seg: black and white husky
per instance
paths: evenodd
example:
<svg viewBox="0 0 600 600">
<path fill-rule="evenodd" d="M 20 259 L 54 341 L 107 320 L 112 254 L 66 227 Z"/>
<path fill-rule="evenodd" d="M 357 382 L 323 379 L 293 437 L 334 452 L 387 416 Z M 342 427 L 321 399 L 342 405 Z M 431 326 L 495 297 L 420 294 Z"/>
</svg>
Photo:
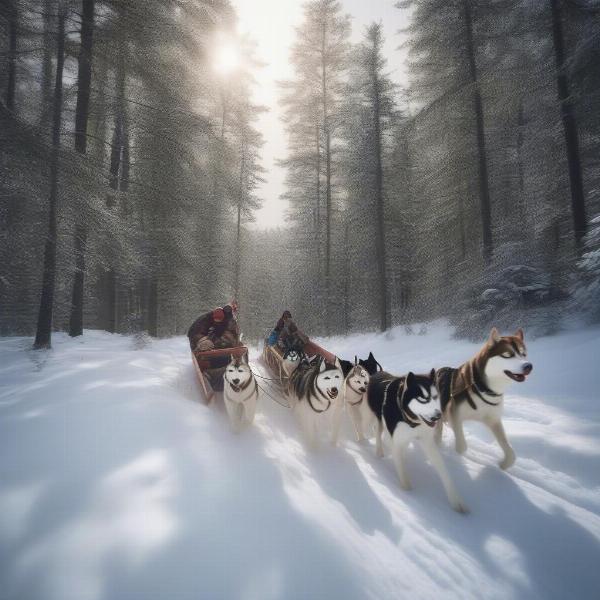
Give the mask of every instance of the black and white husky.
<svg viewBox="0 0 600 600">
<path fill-rule="evenodd" d="M 378 422 L 377 450 L 380 456 L 383 452 L 381 436 L 384 426 L 390 436 L 392 443 L 392 458 L 403 489 L 410 489 L 411 485 L 405 465 L 404 456 L 407 446 L 413 441 L 418 441 L 429 461 L 439 474 L 450 504 L 455 511 L 467 513 L 467 508 L 461 499 L 449 475 L 435 440 L 435 427 L 442 415 L 440 399 L 435 383 L 435 369 L 428 375 L 416 375 L 410 372 L 404 377 L 397 377 L 385 372 L 378 373 L 371 377 L 368 389 L 368 403 Z"/>
<path fill-rule="evenodd" d="M 258 397 L 258 386 L 248 362 L 248 356 L 245 354 L 240 357 L 231 356 L 230 362 L 226 368 L 224 376 L 224 401 L 233 431 L 238 432 L 253 423 Z"/>
<path fill-rule="evenodd" d="M 354 363 L 350 361 L 344 360 L 340 360 L 340 362 L 344 376 L 346 377 L 350 371 L 356 364 L 360 365 L 366 370 L 369 375 L 373 375 L 377 372 L 383 370 L 381 366 L 374 356 L 371 351 L 367 359 L 360 359 L 357 364 L 357 359 L 356 355 Z"/>
<path fill-rule="evenodd" d="M 288 396 L 291 408 L 299 422 L 307 443 L 312 449 L 318 444 L 319 430 L 318 423 L 323 420 L 324 416 L 339 399 L 344 379 L 340 363 L 337 357 L 334 364 L 327 363 L 321 356 L 312 361 L 304 359 L 292 373 L 288 383 Z"/>
<path fill-rule="evenodd" d="M 343 385 L 342 397 L 335 403 L 333 408 L 332 431 L 331 443 L 337 445 L 344 410 L 347 410 L 353 423 L 358 441 L 366 439 L 365 432 L 369 432 L 372 426 L 376 424 L 376 419 L 367 402 L 367 392 L 370 376 L 365 367 L 355 358 L 355 363 L 346 374 Z"/>
<path fill-rule="evenodd" d="M 534 368 L 527 357 L 527 352 L 522 328 L 510 336 L 500 336 L 496 328 L 493 328 L 487 341 L 477 354 L 458 368 L 445 367 L 437 371 L 437 385 L 440 391 L 444 416 L 454 430 L 456 451 L 462 454 L 466 451 L 467 445 L 463 430 L 463 421 L 474 420 L 487 424 L 505 454 L 499 466 L 505 470 L 513 465 L 516 457 L 515 453 L 507 438 L 502 421 L 504 393 L 508 386 L 514 382 L 523 382 Z M 437 439 L 441 440 L 443 423 L 439 421 Z"/>
</svg>

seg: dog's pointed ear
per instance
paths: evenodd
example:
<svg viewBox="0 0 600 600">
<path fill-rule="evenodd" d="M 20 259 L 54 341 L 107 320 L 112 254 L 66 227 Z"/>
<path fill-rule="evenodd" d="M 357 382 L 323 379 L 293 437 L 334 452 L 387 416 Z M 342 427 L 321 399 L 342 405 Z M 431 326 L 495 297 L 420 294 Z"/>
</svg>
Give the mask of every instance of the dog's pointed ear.
<svg viewBox="0 0 600 600">
<path fill-rule="evenodd" d="M 499 341 L 500 337 L 500 335 L 496 327 L 493 327 L 490 333 L 490 335 L 488 339 L 488 343 L 493 344 L 494 344 Z"/>
<path fill-rule="evenodd" d="M 436 372 L 435 368 L 432 368 L 430 372 L 430 380 L 433 382 L 435 382 Z"/>
<path fill-rule="evenodd" d="M 230 354 L 230 363 L 234 363 L 236 359 L 236 358 L 234 354 Z"/>
<path fill-rule="evenodd" d="M 341 371 L 342 371 L 342 368 L 340 360 L 338 357 L 335 357 L 335 359 L 334 366 Z"/>
<path fill-rule="evenodd" d="M 321 373 L 325 371 L 326 369 L 326 363 L 325 359 L 321 357 L 320 360 L 319 373 Z"/>
<path fill-rule="evenodd" d="M 248 354 L 246 351 L 242 356 L 242 360 L 247 366 L 249 363 L 249 359 Z"/>
<path fill-rule="evenodd" d="M 406 386 L 407 388 L 412 387 L 415 385 L 415 376 L 413 372 L 408 372 L 407 376 L 406 377 Z"/>
<path fill-rule="evenodd" d="M 359 363 L 357 355 L 355 355 L 355 359 L 354 364 L 356 366 L 358 366 Z"/>
<path fill-rule="evenodd" d="M 522 328 L 518 328 L 515 334 L 515 337 L 519 338 L 521 342 L 524 340 L 524 333 Z"/>
</svg>

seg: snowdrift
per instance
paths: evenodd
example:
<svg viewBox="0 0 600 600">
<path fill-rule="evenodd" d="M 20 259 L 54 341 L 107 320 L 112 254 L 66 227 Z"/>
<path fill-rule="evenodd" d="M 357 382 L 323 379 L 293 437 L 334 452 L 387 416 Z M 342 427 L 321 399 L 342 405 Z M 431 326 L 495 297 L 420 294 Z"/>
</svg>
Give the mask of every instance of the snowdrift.
<svg viewBox="0 0 600 600">
<path fill-rule="evenodd" d="M 591 329 L 528 342 L 534 372 L 526 384 L 512 386 L 506 400 L 506 429 L 518 456 L 516 464 L 507 474 L 496 466 L 501 454 L 486 429 L 470 422 L 466 426 L 469 449 L 464 458 L 453 453 L 451 432 L 444 434 L 443 455 L 471 514 L 459 516 L 448 505 L 439 479 L 416 448 L 408 461 L 414 490 L 401 491 L 390 458 L 376 459 L 372 445 L 354 443 L 347 425 L 340 448 L 332 449 L 325 440 L 318 452 L 307 452 L 287 409 L 262 396 L 254 428 L 240 435 L 231 434 L 223 406 L 202 406 L 185 338 L 158 341 L 138 349 L 131 338 L 91 331 L 76 341 L 57 334 L 52 352 L 28 351 L 31 339 L 0 339 L 0 597 L 31 600 L 271 599 L 466 598 L 478 599 L 595 597 L 600 587 L 600 408 L 595 378 L 600 350 L 600 329 Z M 462 363 L 478 346 L 452 339 L 448 328 L 437 322 L 418 335 L 408 335 L 399 327 L 388 336 L 366 335 L 321 340 L 322 345 L 347 359 L 373 351 L 385 368 L 396 373 Z"/>
</svg>

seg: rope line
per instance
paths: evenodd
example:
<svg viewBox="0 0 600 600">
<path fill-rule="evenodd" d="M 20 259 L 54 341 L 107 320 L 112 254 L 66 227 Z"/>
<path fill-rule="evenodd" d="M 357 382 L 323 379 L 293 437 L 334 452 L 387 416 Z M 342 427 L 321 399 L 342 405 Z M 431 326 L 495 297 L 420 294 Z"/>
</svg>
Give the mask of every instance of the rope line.
<svg viewBox="0 0 600 600">
<path fill-rule="evenodd" d="M 256 383 L 257 387 L 274 401 L 281 406 L 289 409 L 291 408 L 288 403 L 284 404 L 275 397 L 268 392 L 265 387 L 261 386 L 257 381 Z M 249 365 L 251 371 L 254 376 L 267 381 L 280 381 L 280 378 L 270 378 L 260 375 L 253 370 L 251 365 Z"/>
<path fill-rule="evenodd" d="M 268 392 L 265 388 L 261 386 L 256 382 L 258 388 L 260 389 L 268 396 L 274 401 L 281 406 L 290 409 L 291 407 L 287 404 L 285 404 L 280 401 Z"/>
</svg>

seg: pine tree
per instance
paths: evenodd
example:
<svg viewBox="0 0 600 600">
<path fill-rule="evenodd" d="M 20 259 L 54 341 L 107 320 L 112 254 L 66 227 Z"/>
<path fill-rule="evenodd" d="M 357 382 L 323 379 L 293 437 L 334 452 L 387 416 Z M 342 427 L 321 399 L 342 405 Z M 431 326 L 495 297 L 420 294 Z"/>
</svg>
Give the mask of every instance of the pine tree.
<svg viewBox="0 0 600 600">
<path fill-rule="evenodd" d="M 376 269 L 369 268 L 368 264 L 361 265 L 365 273 L 377 272 L 376 280 L 362 287 L 364 295 L 370 295 L 370 288 L 376 289 L 374 305 L 378 307 L 378 326 L 383 332 L 389 327 L 390 317 L 387 260 L 389 241 L 387 237 L 390 208 L 387 201 L 386 163 L 391 153 L 391 134 L 396 121 L 394 95 L 397 90 L 385 72 L 386 62 L 382 54 L 383 38 L 380 24 L 372 24 L 365 33 L 365 40 L 354 50 L 356 59 L 350 73 L 344 132 L 346 146 L 344 154 L 347 162 L 345 175 L 348 191 L 348 209 L 353 245 L 352 254 L 353 260 L 372 253 Z M 351 264 L 347 271 L 354 271 Z M 373 222 L 367 221 L 372 214 Z"/>
<path fill-rule="evenodd" d="M 577 264 L 579 277 L 574 289 L 572 307 L 575 313 L 579 315 L 583 314 L 593 323 L 600 322 L 600 215 L 596 215 L 590 222 L 590 228 L 583 240 L 583 253 Z"/>
<path fill-rule="evenodd" d="M 323 310 L 327 327 L 331 324 L 330 304 L 332 297 L 332 230 L 339 185 L 335 185 L 339 172 L 339 137 L 343 117 L 341 109 L 348 64 L 350 25 L 349 17 L 343 14 L 340 2 L 333 0 L 314 0 L 305 4 L 303 21 L 297 32 L 297 38 L 292 48 L 291 59 L 296 77 L 282 86 L 286 128 L 288 136 L 288 158 L 280 163 L 287 168 L 286 195 L 292 206 L 290 220 L 297 233 L 293 244 L 318 251 L 318 263 L 308 276 L 310 281 L 299 293 L 309 294 L 313 298 L 318 297 L 318 287 L 325 287 Z M 305 181 L 313 182 L 308 191 Z M 303 262 L 309 260 L 305 254 Z"/>
</svg>

